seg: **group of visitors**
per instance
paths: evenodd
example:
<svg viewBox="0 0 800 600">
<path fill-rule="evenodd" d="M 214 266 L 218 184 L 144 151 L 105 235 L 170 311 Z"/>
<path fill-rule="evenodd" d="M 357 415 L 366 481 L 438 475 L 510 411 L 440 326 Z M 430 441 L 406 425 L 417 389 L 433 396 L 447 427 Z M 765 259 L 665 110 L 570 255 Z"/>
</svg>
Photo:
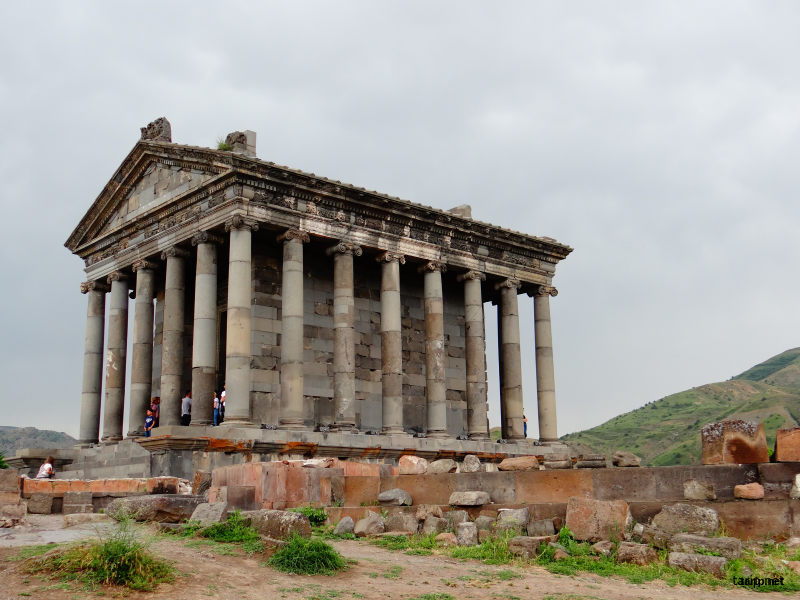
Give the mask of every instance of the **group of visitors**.
<svg viewBox="0 0 800 600">
<path fill-rule="evenodd" d="M 160 397 L 153 397 L 150 406 L 146 412 L 146 416 L 144 422 L 144 437 L 150 437 L 153 428 L 159 426 L 160 406 Z M 213 393 L 212 403 L 213 411 L 213 426 L 217 426 L 224 421 L 226 396 L 226 390 L 223 384 L 223 389 L 220 395 L 215 391 Z M 192 396 L 190 389 L 181 400 L 181 405 L 180 424 L 185 427 L 191 424 Z"/>
</svg>

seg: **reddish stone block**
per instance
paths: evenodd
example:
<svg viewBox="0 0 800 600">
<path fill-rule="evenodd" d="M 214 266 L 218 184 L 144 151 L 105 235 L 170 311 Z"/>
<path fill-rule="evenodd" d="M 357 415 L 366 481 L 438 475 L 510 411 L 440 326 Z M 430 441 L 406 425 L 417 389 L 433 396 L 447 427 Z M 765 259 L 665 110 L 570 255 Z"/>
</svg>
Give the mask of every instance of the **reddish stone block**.
<svg viewBox="0 0 800 600">
<path fill-rule="evenodd" d="M 728 463 L 743 464 L 752 464 L 769 462 L 764 425 L 741 420 L 725 420 L 704 426 L 701 431 L 702 445 L 702 461 L 703 465 Z"/>
<path fill-rule="evenodd" d="M 16 469 L 0 469 L 0 492 L 15 492 L 19 493 L 21 489 L 20 478 Z"/>
<path fill-rule="evenodd" d="M 21 499 L 20 493 L 11 491 L 0 491 L 0 505 L 19 504 Z"/>
<path fill-rule="evenodd" d="M 622 500 L 613 500 L 607 501 L 585 498 L 573 497 L 567 502 L 566 525 L 572 532 L 576 539 L 584 541 L 621 540 L 631 520 L 628 504 Z"/>
<path fill-rule="evenodd" d="M 718 512 L 722 525 L 729 535 L 743 540 L 752 539 L 772 539 L 783 540 L 793 535 L 793 518 L 791 500 L 761 500 L 755 508 L 751 503 L 737 501 L 708 503 L 707 506 L 712 507 Z"/>
<path fill-rule="evenodd" d="M 763 486 L 756 482 L 753 483 L 738 485 L 734 487 L 734 496 L 735 498 L 751 500 L 758 500 L 763 499 L 765 494 Z"/>
<path fill-rule="evenodd" d="M 516 494 L 515 502 L 520 503 L 565 503 L 572 497 L 593 497 L 593 474 L 591 470 L 554 470 L 552 471 L 542 471 L 520 472 L 514 473 Z"/>
<path fill-rule="evenodd" d="M 776 434 L 775 455 L 775 460 L 779 462 L 800 462 L 800 427 L 786 429 L 779 429 Z"/>
<path fill-rule="evenodd" d="M 357 507 L 364 503 L 369 503 L 376 502 L 381 489 L 381 481 L 379 477 L 363 476 L 353 476 L 345 478 L 344 487 L 344 498 L 346 506 Z"/>
</svg>

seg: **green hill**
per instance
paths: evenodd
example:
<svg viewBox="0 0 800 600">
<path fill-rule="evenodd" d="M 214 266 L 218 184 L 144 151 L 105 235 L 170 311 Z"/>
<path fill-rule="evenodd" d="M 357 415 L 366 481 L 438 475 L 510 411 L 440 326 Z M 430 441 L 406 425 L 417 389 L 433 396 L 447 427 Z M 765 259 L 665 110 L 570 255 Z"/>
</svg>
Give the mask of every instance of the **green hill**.
<svg viewBox="0 0 800 600">
<path fill-rule="evenodd" d="M 797 426 L 800 422 L 800 347 L 782 353 L 755 366 L 728 381 L 700 386 L 651 402 L 640 408 L 618 416 L 592 429 L 565 435 L 561 439 L 572 446 L 610 455 L 616 450 L 627 450 L 641 456 L 644 464 L 655 465 L 698 464 L 700 459 L 700 428 L 705 424 L 727 418 L 739 418 L 765 423 L 769 446 L 773 444 L 777 428 Z"/>
<path fill-rule="evenodd" d="M 0 453 L 7 458 L 13 457 L 18 449 L 25 448 L 61 448 L 70 447 L 76 444 L 77 440 L 65 433 L 48 430 L 42 430 L 32 427 L 21 428 L 8 426 L 0 426 Z"/>
</svg>

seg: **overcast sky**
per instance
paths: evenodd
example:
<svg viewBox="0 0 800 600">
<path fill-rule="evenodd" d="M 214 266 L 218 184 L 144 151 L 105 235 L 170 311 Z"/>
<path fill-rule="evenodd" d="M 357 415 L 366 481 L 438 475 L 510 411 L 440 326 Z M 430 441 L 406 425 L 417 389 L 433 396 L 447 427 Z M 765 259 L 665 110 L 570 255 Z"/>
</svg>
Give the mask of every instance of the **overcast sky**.
<svg viewBox="0 0 800 600">
<path fill-rule="evenodd" d="M 160 115 L 170 119 L 175 142 L 207 146 L 236 128 L 257 131 L 259 157 L 441 208 L 471 203 L 475 218 L 570 244 L 576 251 L 559 267 L 555 282 L 560 291 L 552 304 L 560 434 L 587 428 L 670 393 L 726 378 L 799 343 L 800 311 L 798 178 L 800 149 L 800 6 L 795 2 L 378 2 L 49 2 L 0 4 L 0 132 L 0 199 L 3 217 L 0 376 L 4 389 L 0 424 L 58 429 L 77 435 L 86 299 L 78 291 L 83 265 L 62 244 L 139 137 L 139 128 Z M 532 300 L 520 298 L 526 363 L 525 404 L 535 434 Z M 496 350 L 489 348 L 492 418 L 497 423 Z M 496 341 L 493 314 L 487 311 L 490 343 Z"/>
</svg>

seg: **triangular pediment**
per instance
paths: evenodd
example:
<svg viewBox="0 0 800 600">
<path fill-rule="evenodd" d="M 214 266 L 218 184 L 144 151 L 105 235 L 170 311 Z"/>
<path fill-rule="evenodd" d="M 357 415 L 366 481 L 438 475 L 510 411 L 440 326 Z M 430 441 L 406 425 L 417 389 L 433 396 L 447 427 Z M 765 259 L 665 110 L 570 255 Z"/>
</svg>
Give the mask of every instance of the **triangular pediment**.
<svg viewBox="0 0 800 600">
<path fill-rule="evenodd" d="M 140 143 L 133 149 L 90 208 L 65 244 L 73 252 L 82 247 L 108 235 L 198 189 L 231 167 L 217 163 L 214 150 L 194 149 L 188 152 L 173 144 Z"/>
</svg>

